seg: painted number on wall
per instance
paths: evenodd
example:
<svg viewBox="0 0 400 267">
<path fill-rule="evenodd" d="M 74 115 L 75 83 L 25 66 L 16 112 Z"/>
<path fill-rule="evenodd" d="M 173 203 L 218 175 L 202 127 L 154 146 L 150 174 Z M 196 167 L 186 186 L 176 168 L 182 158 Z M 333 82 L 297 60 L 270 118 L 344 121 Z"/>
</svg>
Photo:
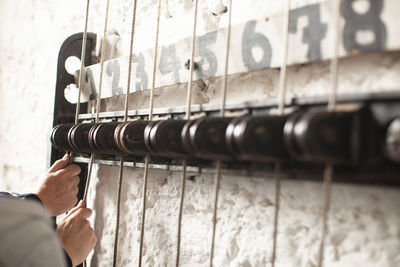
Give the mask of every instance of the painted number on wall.
<svg viewBox="0 0 400 267">
<path fill-rule="evenodd" d="M 395 10 L 400 9 L 400 0 L 343 0 L 341 13 L 342 17 L 342 48 L 341 55 L 348 55 L 356 50 L 362 52 L 379 51 L 389 49 L 400 48 L 400 30 L 392 34 L 392 41 L 388 46 L 388 25 L 393 29 L 398 28 L 397 17 L 391 13 L 382 18 L 384 8 Z M 250 20 L 243 24 L 232 26 L 232 33 L 229 74 L 245 72 L 281 66 L 280 57 L 282 50 L 282 30 L 283 14 L 277 14 L 268 19 Z M 332 9 L 329 0 L 291 10 L 289 26 L 289 45 L 292 49 L 289 53 L 288 65 L 329 59 L 331 43 L 329 41 L 331 34 Z M 225 62 L 226 36 L 226 29 L 219 30 L 207 33 L 196 38 L 196 52 L 195 59 L 197 67 L 195 71 L 195 79 L 201 79 L 223 75 L 223 66 L 221 62 Z M 184 65 L 190 57 L 190 37 L 176 43 L 160 47 L 160 55 L 158 61 L 156 81 L 156 87 L 166 86 L 188 81 L 187 69 Z M 108 97 L 125 93 L 129 62 L 125 57 L 109 61 L 106 66 L 106 74 L 110 82 L 103 88 L 102 97 Z M 132 57 L 132 79 L 135 91 L 149 90 L 149 77 L 153 72 L 152 67 L 153 55 L 151 50 L 135 53 Z M 95 98 L 98 85 L 99 69 L 98 65 L 87 67 L 86 74 L 86 86 L 90 86 L 92 93 L 91 99 Z"/>
</svg>

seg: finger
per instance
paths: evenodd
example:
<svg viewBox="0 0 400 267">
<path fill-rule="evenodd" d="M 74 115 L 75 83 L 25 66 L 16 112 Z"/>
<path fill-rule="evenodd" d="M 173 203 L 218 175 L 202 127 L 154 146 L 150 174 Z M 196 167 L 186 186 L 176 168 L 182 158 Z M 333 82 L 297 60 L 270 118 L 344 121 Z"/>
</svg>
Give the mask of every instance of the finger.
<svg viewBox="0 0 400 267">
<path fill-rule="evenodd" d="M 79 208 L 74 214 L 75 217 L 78 217 L 82 219 L 86 219 L 90 217 L 92 213 L 92 210 L 88 208 Z"/>
<path fill-rule="evenodd" d="M 72 187 L 72 193 L 75 197 L 78 193 L 79 191 L 78 185 L 77 187 L 76 185 Z M 74 204 L 75 206 L 75 203 Z"/>
<path fill-rule="evenodd" d="M 65 154 L 62 159 L 58 160 L 49 168 L 48 173 L 52 173 L 65 168 L 69 163 L 70 157 L 68 154 Z"/>
<path fill-rule="evenodd" d="M 77 194 L 79 190 L 78 185 L 73 185 L 72 188 L 73 193 L 76 195 Z"/>
<path fill-rule="evenodd" d="M 77 207 L 82 208 L 86 207 L 85 206 L 85 202 L 83 199 L 81 200 L 80 201 L 77 206 Z"/>
<path fill-rule="evenodd" d="M 79 222 L 81 225 L 82 229 L 85 229 L 86 234 L 90 236 L 91 234 L 91 229 L 90 222 L 86 219 L 80 219 Z"/>
<path fill-rule="evenodd" d="M 78 204 L 73 208 L 71 209 L 66 217 L 67 218 L 71 216 L 81 208 L 85 207 L 84 206 L 84 201 L 82 200 L 80 200 Z"/>
<path fill-rule="evenodd" d="M 79 185 L 80 180 L 79 176 L 73 176 L 69 179 L 71 179 L 71 182 L 73 186 L 75 186 Z"/>
<path fill-rule="evenodd" d="M 75 206 L 76 205 L 78 201 L 77 192 L 79 190 L 75 190 L 77 191 L 73 192 L 73 195 L 71 204 L 71 208 Z"/>
<path fill-rule="evenodd" d="M 81 171 L 81 169 L 78 165 L 72 164 L 62 169 L 55 172 L 55 175 L 74 176 L 78 176 Z"/>
<path fill-rule="evenodd" d="M 97 242 L 97 237 L 95 236 L 93 236 L 91 240 L 91 248 L 93 249 L 95 246 Z"/>
<path fill-rule="evenodd" d="M 68 216 L 67 214 L 66 218 L 69 217 L 77 211 L 80 207 L 82 200 L 75 206 L 75 207 L 70 210 L 69 211 Z"/>
</svg>

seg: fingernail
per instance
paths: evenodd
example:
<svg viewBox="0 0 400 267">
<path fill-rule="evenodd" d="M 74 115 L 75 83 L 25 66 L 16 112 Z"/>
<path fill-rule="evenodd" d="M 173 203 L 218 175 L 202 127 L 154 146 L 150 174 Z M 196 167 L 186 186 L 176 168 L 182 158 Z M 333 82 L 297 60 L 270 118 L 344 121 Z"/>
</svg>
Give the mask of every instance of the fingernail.
<svg viewBox="0 0 400 267">
<path fill-rule="evenodd" d="M 70 156 L 67 154 L 65 154 L 62 159 L 64 160 L 68 158 Z"/>
</svg>

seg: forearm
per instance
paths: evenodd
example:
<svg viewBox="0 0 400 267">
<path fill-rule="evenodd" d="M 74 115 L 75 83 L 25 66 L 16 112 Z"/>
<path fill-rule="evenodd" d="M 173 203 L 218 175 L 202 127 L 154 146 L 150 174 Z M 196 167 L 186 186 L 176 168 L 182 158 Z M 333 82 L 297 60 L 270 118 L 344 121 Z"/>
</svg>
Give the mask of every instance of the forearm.
<svg viewBox="0 0 400 267">
<path fill-rule="evenodd" d="M 37 195 L 32 193 L 24 194 L 13 194 L 6 192 L 0 192 L 0 197 L 3 197 L 11 199 L 18 199 L 35 201 L 39 203 L 44 207 L 43 203 Z M 73 267 L 72 262 L 69 256 L 66 252 L 64 248 L 65 259 L 67 264 L 67 267 Z M 53 224 L 55 230 L 56 228 L 55 219 L 54 221 L 53 219 L 54 225 Z"/>
</svg>

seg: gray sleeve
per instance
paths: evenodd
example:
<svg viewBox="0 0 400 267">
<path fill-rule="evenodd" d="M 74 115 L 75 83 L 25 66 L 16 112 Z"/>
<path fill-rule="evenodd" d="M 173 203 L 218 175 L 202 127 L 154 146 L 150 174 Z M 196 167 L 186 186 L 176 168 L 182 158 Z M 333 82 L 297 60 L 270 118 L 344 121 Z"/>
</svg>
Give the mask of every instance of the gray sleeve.
<svg viewBox="0 0 400 267">
<path fill-rule="evenodd" d="M 50 218 L 45 209 L 39 204 L 32 201 L 13 199 L 0 198 L 0 266 L 8 267 L 15 266 L 43 267 L 66 266 L 65 259 L 61 245 L 57 235 L 53 228 Z"/>
</svg>

